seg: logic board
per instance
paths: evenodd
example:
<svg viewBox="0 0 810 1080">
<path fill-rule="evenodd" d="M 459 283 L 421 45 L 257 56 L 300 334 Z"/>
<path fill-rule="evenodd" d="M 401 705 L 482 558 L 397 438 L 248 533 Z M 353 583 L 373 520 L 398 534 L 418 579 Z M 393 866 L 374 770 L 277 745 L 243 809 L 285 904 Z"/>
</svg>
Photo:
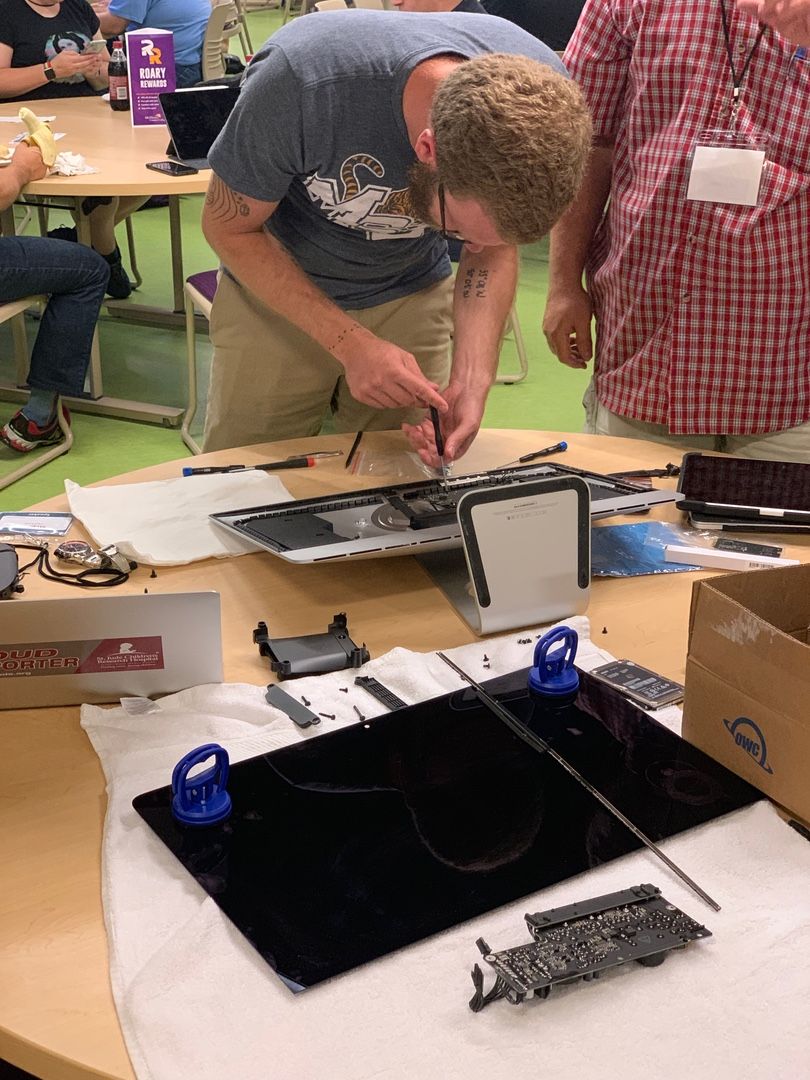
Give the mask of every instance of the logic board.
<svg viewBox="0 0 810 1080">
<path fill-rule="evenodd" d="M 494 953 L 482 938 L 476 942 L 483 958 L 494 970 L 497 981 L 487 994 L 483 994 L 483 975 L 478 965 L 474 967 L 472 976 L 476 991 L 469 1004 L 475 1013 L 493 1001 L 503 998 L 516 1005 L 533 996 L 546 999 L 554 986 L 571 982 L 598 978 L 603 971 L 633 961 L 652 967 L 663 963 L 668 951 L 682 947 L 694 940 L 711 936 L 711 932 L 662 897 L 659 889 L 649 883 L 563 907 L 524 916 L 534 942 Z"/>
</svg>

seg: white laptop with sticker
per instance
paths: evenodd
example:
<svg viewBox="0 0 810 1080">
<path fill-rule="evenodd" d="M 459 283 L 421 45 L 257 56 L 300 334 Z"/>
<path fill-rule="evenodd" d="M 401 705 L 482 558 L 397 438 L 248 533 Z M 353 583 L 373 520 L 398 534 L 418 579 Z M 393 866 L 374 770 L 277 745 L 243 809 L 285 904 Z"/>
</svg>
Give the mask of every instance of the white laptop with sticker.
<svg viewBox="0 0 810 1080">
<path fill-rule="evenodd" d="M 0 709 L 111 702 L 130 696 L 152 697 L 207 683 L 221 683 L 223 676 L 219 593 L 213 592 L 78 597 L 41 600 L 13 599 L 0 603 Z"/>
</svg>

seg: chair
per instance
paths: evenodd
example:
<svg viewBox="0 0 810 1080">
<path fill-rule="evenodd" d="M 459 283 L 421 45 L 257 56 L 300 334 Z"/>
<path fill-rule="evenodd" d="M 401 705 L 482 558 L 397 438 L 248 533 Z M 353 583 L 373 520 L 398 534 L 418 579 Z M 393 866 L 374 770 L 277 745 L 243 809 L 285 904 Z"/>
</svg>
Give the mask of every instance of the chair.
<svg viewBox="0 0 810 1080">
<path fill-rule="evenodd" d="M 202 54 L 202 75 L 204 81 L 223 77 L 225 73 L 224 53 L 227 41 L 232 37 L 240 34 L 242 25 L 237 7 L 233 0 L 225 0 L 213 7 L 209 17 L 203 41 Z"/>
<path fill-rule="evenodd" d="M 254 51 L 247 21 L 244 0 L 233 0 L 236 7 L 240 24 L 239 35 L 244 57 L 252 56 Z"/>
<path fill-rule="evenodd" d="M 349 10 L 346 0 L 317 0 L 317 2 L 313 4 L 313 9 L 318 12 L 334 10 Z"/>
<path fill-rule="evenodd" d="M 525 379 L 528 373 L 528 357 L 516 308 L 514 303 L 510 309 L 506 325 L 505 337 L 511 332 L 514 342 L 518 357 L 520 368 L 517 373 L 503 374 L 496 377 L 495 382 L 499 384 L 512 385 Z"/>
<path fill-rule="evenodd" d="M 354 0 L 354 7 L 358 9 L 381 10 L 385 10 L 383 0 Z"/>
<path fill-rule="evenodd" d="M 19 300 L 0 305 L 0 323 L 11 322 L 14 345 L 16 376 L 17 383 L 23 385 L 27 377 L 29 360 L 25 324 L 25 311 L 34 305 L 47 302 L 46 296 L 31 296 Z M 69 451 L 73 443 L 73 435 L 64 418 L 61 399 L 57 400 L 57 414 L 60 426 L 65 436 L 63 442 L 40 453 L 34 452 L 26 456 L 22 464 L 8 473 L 0 474 L 0 491 L 48 462 Z"/>
<path fill-rule="evenodd" d="M 195 315 L 198 312 L 210 321 L 211 309 L 218 282 L 218 271 L 212 270 L 191 275 L 186 281 L 184 288 L 186 324 L 187 364 L 187 405 L 181 427 L 181 437 L 186 446 L 195 454 L 200 454 L 203 450 L 190 433 L 190 427 L 196 414 L 198 402 L 197 398 L 198 386 L 197 374 L 196 321 Z"/>
</svg>

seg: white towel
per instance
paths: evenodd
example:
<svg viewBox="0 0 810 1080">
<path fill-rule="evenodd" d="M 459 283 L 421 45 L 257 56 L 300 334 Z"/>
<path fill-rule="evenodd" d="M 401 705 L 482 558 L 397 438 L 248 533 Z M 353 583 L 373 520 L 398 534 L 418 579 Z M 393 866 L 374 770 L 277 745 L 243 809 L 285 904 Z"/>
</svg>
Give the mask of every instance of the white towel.
<svg viewBox="0 0 810 1080">
<path fill-rule="evenodd" d="M 100 546 L 115 544 L 129 558 L 146 565 L 181 565 L 206 558 L 239 555 L 259 550 L 257 546 L 211 523 L 210 513 L 287 501 L 292 497 L 279 479 L 264 472 L 247 470 L 243 472 L 182 477 L 158 481 L 118 485 L 83 487 L 68 479 L 64 482 L 70 510 Z"/>
<path fill-rule="evenodd" d="M 168 783 L 173 764 L 192 747 L 211 740 L 223 743 L 235 761 L 357 721 L 353 702 L 369 717 L 385 710 L 353 684 L 355 671 L 295 681 L 295 696 L 307 695 L 315 711 L 335 713 L 337 719 L 303 731 L 264 701 L 264 687 L 225 685 L 188 690 L 154 703 L 127 702 L 126 708 L 83 707 L 81 718 L 106 771 L 109 799 L 103 848 L 103 896 L 114 995 L 127 1046 L 139 1080 L 174 1080 L 200 1076 L 239 1080 L 507 1080 L 527 1076 L 635 1080 L 808 1077 L 810 1034 L 804 1007 L 810 991 L 810 845 L 785 825 L 765 802 L 665 842 L 665 850 L 725 906 L 715 914 L 643 850 L 470 921 L 294 997 L 130 807 L 134 795 Z M 517 1008 L 498 1001 L 477 1016 L 468 1009 L 476 937 L 502 949 L 528 940 L 522 914 L 649 881 L 659 885 L 667 898 L 710 927 L 716 937 L 673 954 L 659 970 L 626 967 L 593 984 L 579 984 Z M 457 688 L 460 680 L 437 656 L 397 649 L 363 668 L 409 703 Z M 527 631 L 449 651 L 451 656 L 475 677 L 493 676 L 528 665 L 533 646 L 515 643 Z M 611 658 L 584 639 L 577 662 L 588 668 Z M 586 619 L 568 620 L 587 638 Z M 484 651 L 491 668 L 480 671 Z"/>
</svg>

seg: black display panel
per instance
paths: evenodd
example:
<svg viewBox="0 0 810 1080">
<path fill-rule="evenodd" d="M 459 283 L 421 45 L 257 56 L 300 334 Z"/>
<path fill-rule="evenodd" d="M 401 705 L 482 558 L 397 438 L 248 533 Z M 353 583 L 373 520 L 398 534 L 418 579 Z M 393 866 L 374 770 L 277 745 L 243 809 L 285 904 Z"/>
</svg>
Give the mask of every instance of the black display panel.
<svg viewBox="0 0 810 1080">
<path fill-rule="evenodd" d="M 293 991 L 300 990 L 638 848 L 640 842 L 554 761 L 526 746 L 465 689 L 232 765 L 228 787 L 234 807 L 229 821 L 205 829 L 181 827 L 171 815 L 169 786 L 136 797 L 134 808 Z M 761 796 L 745 782 L 653 720 L 609 688 L 583 675 L 578 701 L 560 717 L 537 711 L 528 698 L 526 670 L 488 682 L 485 687 L 546 739 L 655 842 L 753 802 Z"/>
<path fill-rule="evenodd" d="M 810 465 L 799 462 L 788 462 L 714 456 L 697 453 L 689 453 L 684 456 L 678 488 L 688 502 L 694 502 L 743 507 L 769 507 L 792 511 L 810 512 Z"/>
</svg>

